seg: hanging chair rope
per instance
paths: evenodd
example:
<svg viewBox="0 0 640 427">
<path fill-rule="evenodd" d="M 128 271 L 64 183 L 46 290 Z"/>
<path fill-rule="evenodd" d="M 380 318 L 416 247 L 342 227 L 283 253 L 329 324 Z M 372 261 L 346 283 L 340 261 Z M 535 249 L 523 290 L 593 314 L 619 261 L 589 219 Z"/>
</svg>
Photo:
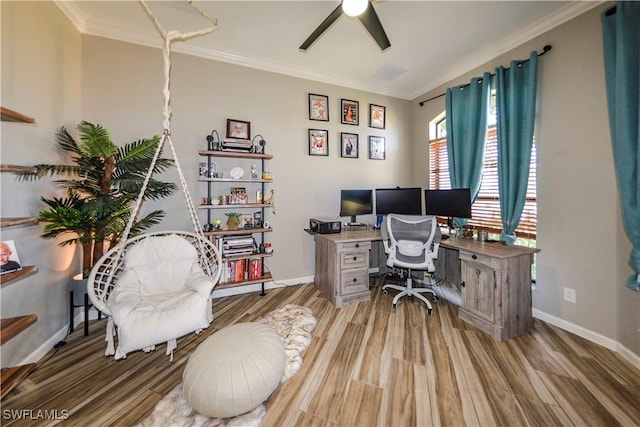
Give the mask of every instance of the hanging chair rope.
<svg viewBox="0 0 640 427">
<path fill-rule="evenodd" d="M 184 33 L 176 31 L 164 31 L 158 20 L 144 0 L 139 0 L 140 4 L 153 22 L 156 28 L 163 38 L 163 53 L 164 75 L 163 97 L 164 101 L 163 112 L 163 135 L 154 154 L 147 174 L 120 241 L 116 259 L 122 259 L 121 255 L 143 201 L 145 192 L 158 159 L 166 141 L 170 148 L 194 230 L 202 239 L 206 239 L 199 221 L 196 210 L 173 143 L 171 139 L 171 118 L 172 114 L 170 104 L 171 95 L 170 91 L 171 53 L 171 44 L 175 41 L 183 41 L 208 34 L 217 29 L 217 20 L 208 16 L 189 0 L 186 0 L 198 13 L 214 25 L 204 29 Z M 211 266 L 207 257 L 202 257 L 207 266 L 206 271 L 211 276 Z M 205 252 L 202 242 L 199 241 L 199 253 Z M 118 269 L 114 268 L 112 274 Z"/>
</svg>

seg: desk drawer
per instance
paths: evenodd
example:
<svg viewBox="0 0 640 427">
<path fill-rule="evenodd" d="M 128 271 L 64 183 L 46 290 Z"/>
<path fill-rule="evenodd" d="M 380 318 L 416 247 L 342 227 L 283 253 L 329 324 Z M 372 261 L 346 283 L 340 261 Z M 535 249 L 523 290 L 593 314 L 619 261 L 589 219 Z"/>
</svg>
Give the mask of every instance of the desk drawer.
<svg viewBox="0 0 640 427">
<path fill-rule="evenodd" d="M 368 252 L 371 248 L 371 241 L 358 241 L 356 242 L 346 242 L 337 244 L 336 247 L 337 252 L 352 252 L 357 251 Z"/>
<path fill-rule="evenodd" d="M 493 268 L 495 263 L 495 259 L 487 255 L 478 254 L 474 253 L 466 252 L 461 250 L 459 253 L 460 260 L 477 263 Z"/>
<path fill-rule="evenodd" d="M 368 268 L 369 264 L 369 256 L 368 251 L 353 251 L 351 252 L 345 252 L 340 254 L 340 269 L 349 269 L 353 268 L 364 267 Z"/>
<path fill-rule="evenodd" d="M 366 268 L 361 268 L 344 270 L 340 272 L 341 284 L 341 294 L 345 295 L 358 292 L 367 291 L 369 288 L 369 282 L 368 267 Z"/>
</svg>

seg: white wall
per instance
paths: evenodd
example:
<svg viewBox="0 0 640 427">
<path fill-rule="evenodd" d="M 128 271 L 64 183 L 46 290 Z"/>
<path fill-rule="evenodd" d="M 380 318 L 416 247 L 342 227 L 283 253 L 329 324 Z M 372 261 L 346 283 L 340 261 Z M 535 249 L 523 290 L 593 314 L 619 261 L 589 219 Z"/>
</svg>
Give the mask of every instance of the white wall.
<svg viewBox="0 0 640 427">
<path fill-rule="evenodd" d="M 2 26 L 1 73 L 1 105 L 35 118 L 36 124 L 0 122 L 1 139 L 0 146 L 1 163 L 5 164 L 30 165 L 38 163 L 57 163 L 61 161 L 54 144 L 54 136 L 57 126 L 75 124 L 80 118 L 81 36 L 52 2 L 0 2 L 0 9 Z M 17 364 L 63 329 L 68 322 L 68 294 L 71 276 L 81 270 L 73 247 L 59 248 L 54 241 L 41 239 L 42 226 L 2 228 L 1 240 L 15 240 L 21 262 L 25 265 L 38 265 L 38 274 L 2 287 L 1 296 L 1 310 L 3 318 L 35 313 L 39 321 L 2 346 L 1 363 L 3 368 Z M 49 179 L 33 182 L 18 181 L 13 174 L 1 173 L 0 217 L 36 216 L 43 205 L 39 200 L 39 195 L 50 196 L 55 192 Z"/>
<path fill-rule="evenodd" d="M 533 306 L 538 316 L 613 348 L 622 343 L 621 351 L 640 355 L 640 295 L 626 288 L 623 283 L 632 272 L 627 264 L 631 245 L 622 230 L 612 157 L 605 88 L 600 14 L 607 6 L 601 6 L 574 19 L 466 74 L 418 98 L 413 102 L 414 158 L 425 158 L 427 151 L 428 123 L 445 109 L 444 97 L 428 102 L 421 108 L 416 103 L 444 92 L 445 88 L 465 83 L 485 71 L 493 72 L 497 65 L 508 66 L 512 59 L 526 59 L 532 50 L 540 51 L 545 44 L 553 45 L 553 49 L 539 60 L 538 107 L 536 121 L 536 141 L 538 148 L 538 227 L 537 284 L 533 296 Z M 578 294 L 576 304 L 563 301 L 563 287 L 574 288 Z M 414 170 L 414 179 L 424 180 L 429 172 L 426 163 Z"/>
</svg>

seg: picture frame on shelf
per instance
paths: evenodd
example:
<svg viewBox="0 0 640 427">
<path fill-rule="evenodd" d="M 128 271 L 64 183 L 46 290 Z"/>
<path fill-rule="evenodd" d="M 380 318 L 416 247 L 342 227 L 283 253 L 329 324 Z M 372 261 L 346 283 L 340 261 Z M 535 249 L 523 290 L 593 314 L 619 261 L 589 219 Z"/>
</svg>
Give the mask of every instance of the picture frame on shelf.
<svg viewBox="0 0 640 427">
<path fill-rule="evenodd" d="M 350 158 L 359 158 L 358 139 L 358 134 L 351 133 L 347 133 L 343 132 L 341 135 L 341 157 Z"/>
<path fill-rule="evenodd" d="M 385 160 L 386 156 L 385 137 L 377 136 L 369 136 L 369 159 L 376 160 Z"/>
<path fill-rule="evenodd" d="M 0 242 L 0 275 L 11 272 L 17 271 L 22 269 L 22 265 L 20 261 L 19 256 L 15 244 L 14 240 L 6 240 Z"/>
<path fill-rule="evenodd" d="M 239 120 L 233 119 L 227 119 L 226 138 L 236 139 L 251 140 L 250 123 L 251 122 Z"/>
<path fill-rule="evenodd" d="M 386 119 L 386 107 L 379 105 L 373 104 L 369 104 L 369 127 L 379 129 L 385 129 Z"/>
<path fill-rule="evenodd" d="M 253 214 L 242 214 L 240 218 L 240 228 L 245 229 L 250 229 L 254 228 L 254 221 L 253 223 L 254 218 Z"/>
<path fill-rule="evenodd" d="M 359 102 L 354 100 L 341 99 L 341 123 L 344 124 L 355 125 L 359 125 Z"/>
<path fill-rule="evenodd" d="M 328 156 L 329 152 L 328 130 L 318 129 L 308 129 L 308 143 L 309 155 L 318 156 Z"/>
<path fill-rule="evenodd" d="M 325 95 L 313 94 L 310 93 L 308 96 L 309 108 L 309 120 L 322 121 L 329 121 L 329 97 Z"/>
</svg>

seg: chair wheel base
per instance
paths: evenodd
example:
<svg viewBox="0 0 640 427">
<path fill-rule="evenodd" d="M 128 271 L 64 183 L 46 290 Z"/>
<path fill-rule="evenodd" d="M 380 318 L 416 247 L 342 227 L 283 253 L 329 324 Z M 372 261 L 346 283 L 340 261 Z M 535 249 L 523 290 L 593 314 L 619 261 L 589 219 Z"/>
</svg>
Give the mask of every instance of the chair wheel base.
<svg viewBox="0 0 640 427">
<path fill-rule="evenodd" d="M 433 309 L 429 308 L 427 310 L 428 315 L 432 315 L 433 311 Z"/>
<path fill-rule="evenodd" d="M 383 294 L 388 295 L 389 293 L 390 292 L 386 289 L 384 289 L 382 290 Z"/>
<path fill-rule="evenodd" d="M 397 305 L 398 307 L 397 303 L 393 303 L 392 305 L 394 309 L 397 309 Z"/>
</svg>

